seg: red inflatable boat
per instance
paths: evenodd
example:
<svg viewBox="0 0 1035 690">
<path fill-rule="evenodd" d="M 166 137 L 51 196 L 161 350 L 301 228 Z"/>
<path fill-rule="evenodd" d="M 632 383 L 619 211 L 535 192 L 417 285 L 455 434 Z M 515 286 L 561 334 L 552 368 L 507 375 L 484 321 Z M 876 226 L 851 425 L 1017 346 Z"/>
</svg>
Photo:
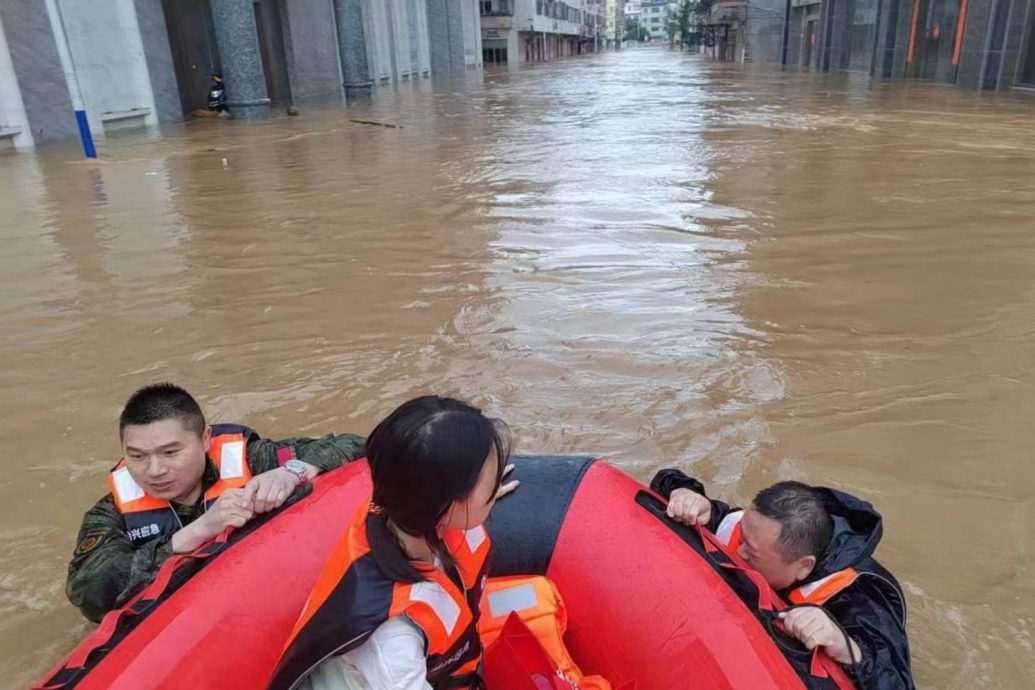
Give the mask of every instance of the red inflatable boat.
<svg viewBox="0 0 1035 690">
<path fill-rule="evenodd" d="M 708 536 L 665 519 L 663 504 L 640 484 L 613 467 L 589 458 L 565 457 L 520 457 L 515 474 L 522 487 L 497 505 L 487 526 L 494 540 L 493 575 L 546 574 L 560 589 L 569 613 L 568 647 L 583 672 L 605 676 L 615 688 L 643 690 L 707 689 L 852 688 L 836 663 L 792 645 L 770 623 L 783 604 L 756 576 L 716 547 Z M 226 688 L 265 689 L 284 644 L 332 546 L 361 502 L 369 500 L 370 482 L 365 462 L 357 462 L 319 478 L 308 496 L 257 524 L 191 554 L 167 561 L 158 579 L 126 608 L 113 613 L 37 686 L 44 689 L 113 690 Z"/>
</svg>

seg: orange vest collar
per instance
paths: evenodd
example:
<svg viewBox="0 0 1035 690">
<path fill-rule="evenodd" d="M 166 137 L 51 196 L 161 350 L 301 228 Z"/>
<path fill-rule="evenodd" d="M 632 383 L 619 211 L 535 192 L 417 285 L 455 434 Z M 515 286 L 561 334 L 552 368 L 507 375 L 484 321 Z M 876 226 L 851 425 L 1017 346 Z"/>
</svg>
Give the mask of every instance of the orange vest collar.
<svg viewBox="0 0 1035 690">
<path fill-rule="evenodd" d="M 788 598 L 794 605 L 809 604 L 822 605 L 849 586 L 859 577 L 859 573 L 853 568 L 846 568 L 823 578 L 798 587 L 791 591 Z"/>
<path fill-rule="evenodd" d="M 716 531 L 716 535 L 720 541 L 726 546 L 728 551 L 734 553 L 738 551 L 742 541 L 742 521 L 744 514 L 744 510 L 737 510 L 726 515 L 719 525 Z"/>
<path fill-rule="evenodd" d="M 456 560 L 464 587 L 460 588 L 448 575 L 436 568 L 422 569 L 427 579 L 416 583 L 394 583 L 384 620 L 404 614 L 423 631 L 427 640 L 427 656 L 463 653 L 456 650 L 474 624 L 474 616 L 468 600 L 469 590 L 476 589 L 491 547 L 489 536 L 482 526 L 468 531 L 450 531 L 443 535 L 443 540 Z M 308 625 L 345 579 L 346 574 L 355 562 L 369 553 L 370 549 L 366 534 L 369 504 L 365 502 L 355 515 L 330 556 L 285 647 L 289 648 L 304 628 Z M 472 673 L 477 669 L 481 654 L 449 672 L 452 677 Z M 341 611 L 340 615 L 349 615 L 349 611 Z"/>
<path fill-rule="evenodd" d="M 797 605 L 806 604 L 821 605 L 852 584 L 860 576 L 854 568 L 847 568 L 820 579 L 795 588 L 789 593 L 788 598 L 790 602 Z M 721 522 L 716 532 L 716 537 L 732 552 L 737 552 L 742 540 L 742 527 L 743 511 L 736 511 L 728 514 Z"/>
<path fill-rule="evenodd" d="M 213 458 L 220 477 L 205 493 L 205 499 L 208 504 L 229 489 L 243 487 L 253 476 L 247 461 L 247 440 L 241 432 L 212 436 L 208 457 Z M 164 509 L 170 507 L 169 502 L 152 496 L 136 483 L 130 474 L 123 458 L 108 476 L 108 485 L 114 500 L 116 509 L 123 515 L 131 513 Z"/>
</svg>

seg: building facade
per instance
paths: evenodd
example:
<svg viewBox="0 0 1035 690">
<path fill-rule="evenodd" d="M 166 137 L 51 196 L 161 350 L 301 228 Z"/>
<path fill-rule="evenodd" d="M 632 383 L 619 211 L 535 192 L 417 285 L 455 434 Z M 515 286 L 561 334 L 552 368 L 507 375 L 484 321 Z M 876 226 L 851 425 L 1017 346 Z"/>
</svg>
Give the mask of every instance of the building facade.
<svg viewBox="0 0 1035 690">
<path fill-rule="evenodd" d="M 626 0 L 603 0 L 604 26 L 604 45 L 607 50 L 617 50 L 621 48 L 625 29 L 624 17 Z"/>
<path fill-rule="evenodd" d="M 363 97 L 378 85 L 456 74 L 482 66 L 480 0 L 102 0 L 0 0 L 0 148 L 30 149 L 40 143 L 80 136 L 75 111 L 81 109 L 95 139 L 118 130 L 180 120 L 194 111 L 206 109 L 212 74 L 221 74 L 225 80 L 228 103 L 233 116 L 246 119 L 269 117 L 271 110 L 290 105 Z"/>
<path fill-rule="evenodd" d="M 595 52 L 602 49 L 604 18 L 601 13 L 602 3 L 591 0 L 480 0 L 482 49 L 484 64 L 503 64 L 536 63 Z"/>
<path fill-rule="evenodd" d="M 679 3 L 671 0 L 640 0 L 639 5 L 639 24 L 649 30 L 652 41 L 668 40 L 668 25 L 676 13 Z"/>
<path fill-rule="evenodd" d="M 859 72 L 885 80 L 915 79 L 950 84 L 969 90 L 1014 90 L 1035 93 L 1035 0 L 750 0 L 717 0 L 696 18 L 700 26 L 706 27 L 710 40 L 704 50 L 721 60 L 784 64 L 810 70 Z"/>
<path fill-rule="evenodd" d="M 625 5 L 623 13 L 626 23 L 633 22 L 639 23 L 641 18 L 640 16 L 641 12 L 640 0 L 628 0 Z"/>
</svg>

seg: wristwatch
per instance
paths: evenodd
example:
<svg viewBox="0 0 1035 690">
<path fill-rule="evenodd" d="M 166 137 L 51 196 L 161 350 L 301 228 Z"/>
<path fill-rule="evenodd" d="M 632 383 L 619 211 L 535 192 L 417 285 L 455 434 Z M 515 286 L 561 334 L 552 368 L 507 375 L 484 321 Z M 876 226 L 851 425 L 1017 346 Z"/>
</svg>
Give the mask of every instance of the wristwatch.
<svg viewBox="0 0 1035 690">
<path fill-rule="evenodd" d="M 290 472 L 299 478 L 301 484 L 303 484 L 309 481 L 309 477 L 306 464 L 296 459 L 290 459 L 283 464 L 283 468 Z"/>
</svg>

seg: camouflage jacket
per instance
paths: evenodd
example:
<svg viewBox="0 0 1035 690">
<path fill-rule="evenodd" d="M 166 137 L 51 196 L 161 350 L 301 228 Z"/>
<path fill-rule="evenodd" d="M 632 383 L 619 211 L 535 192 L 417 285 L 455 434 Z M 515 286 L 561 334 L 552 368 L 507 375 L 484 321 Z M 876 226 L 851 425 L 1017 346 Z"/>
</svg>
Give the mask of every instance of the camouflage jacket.
<svg viewBox="0 0 1035 690">
<path fill-rule="evenodd" d="M 122 515 L 116 509 L 112 495 L 108 493 L 85 514 L 78 536 L 76 548 L 68 568 L 66 593 L 70 601 L 90 620 L 99 621 L 107 612 L 123 605 L 154 579 L 162 563 L 172 555 L 171 534 L 135 547 L 131 544 Z M 275 441 L 260 439 L 250 441 L 247 450 L 248 463 L 254 475 L 279 467 L 277 449 L 292 445 L 298 459 L 325 471 L 336 468 L 365 455 L 365 438 L 353 435 L 328 435 L 320 438 L 297 438 Z M 204 514 L 203 495 L 192 507 L 172 504 L 184 526 Z M 210 460 L 203 479 L 203 493 L 218 480 L 217 466 Z"/>
</svg>

